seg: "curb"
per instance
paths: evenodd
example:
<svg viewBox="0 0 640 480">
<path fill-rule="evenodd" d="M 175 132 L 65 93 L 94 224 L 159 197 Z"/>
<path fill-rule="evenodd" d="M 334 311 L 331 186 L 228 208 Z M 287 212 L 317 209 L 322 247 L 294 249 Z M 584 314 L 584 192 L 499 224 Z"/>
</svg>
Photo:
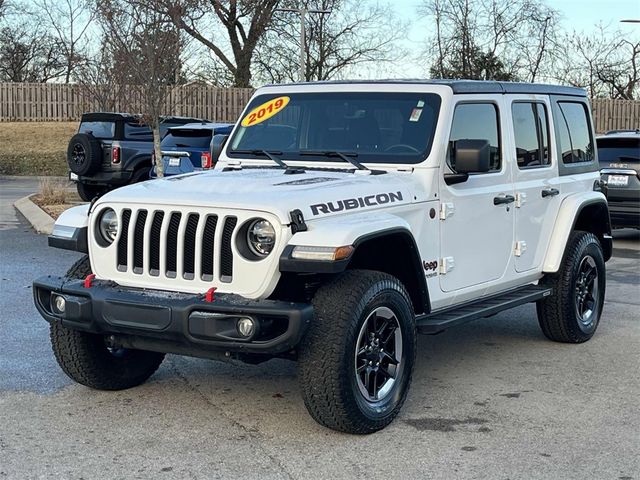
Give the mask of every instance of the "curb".
<svg viewBox="0 0 640 480">
<path fill-rule="evenodd" d="M 32 194 L 18 200 L 14 203 L 14 207 L 22 214 L 36 231 L 38 234 L 46 234 L 48 235 L 52 233 L 54 224 L 54 219 L 50 216 L 32 201 L 31 197 L 36 194 Z"/>
</svg>

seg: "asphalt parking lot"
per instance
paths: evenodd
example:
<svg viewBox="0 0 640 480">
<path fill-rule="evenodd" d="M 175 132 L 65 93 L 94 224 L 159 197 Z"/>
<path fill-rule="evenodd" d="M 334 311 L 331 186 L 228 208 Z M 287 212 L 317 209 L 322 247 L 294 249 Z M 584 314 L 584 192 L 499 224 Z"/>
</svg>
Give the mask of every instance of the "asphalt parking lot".
<svg viewBox="0 0 640 480">
<path fill-rule="evenodd" d="M 31 282 L 36 276 L 63 273 L 78 255 L 46 247 L 46 237 L 36 235 L 11 207 L 12 201 L 33 187 L 29 182 L 0 179 L 0 478 L 48 478 L 269 478 L 598 479 L 640 479 L 640 308 L 640 237 L 635 231 L 616 232 L 614 258 L 607 264 L 608 282 L 603 318 L 596 336 L 584 345 L 563 345 L 545 340 L 537 324 L 534 307 L 529 305 L 432 337 L 420 337 L 417 363 L 411 392 L 399 418 L 384 431 L 364 437 L 341 434 L 319 427 L 306 412 L 298 390 L 295 364 L 277 359 L 255 366 L 170 356 L 146 385 L 127 391 L 99 393 L 73 383 L 58 369 L 48 343 L 48 328 L 31 303 Z"/>
</svg>

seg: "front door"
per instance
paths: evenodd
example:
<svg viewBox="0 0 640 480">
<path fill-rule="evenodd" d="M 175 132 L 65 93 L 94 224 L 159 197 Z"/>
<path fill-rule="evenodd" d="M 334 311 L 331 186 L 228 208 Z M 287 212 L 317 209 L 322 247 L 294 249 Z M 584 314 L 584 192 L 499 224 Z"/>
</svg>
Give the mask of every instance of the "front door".
<svg viewBox="0 0 640 480">
<path fill-rule="evenodd" d="M 506 159 L 503 141 L 506 137 L 504 116 L 500 108 L 504 100 L 499 95 L 494 98 L 468 96 L 455 106 L 449 142 L 449 153 L 440 173 L 441 211 L 441 234 L 440 285 L 443 291 L 448 292 L 469 288 L 469 294 L 486 287 L 487 283 L 500 279 L 505 275 L 513 250 L 514 220 L 514 196 L 511 164 Z M 456 141 L 462 139 L 479 139 L 489 141 L 491 152 L 491 168 L 489 172 L 473 174 L 464 182 L 448 185 L 445 174 L 455 172 L 455 158 L 453 154 Z"/>
</svg>

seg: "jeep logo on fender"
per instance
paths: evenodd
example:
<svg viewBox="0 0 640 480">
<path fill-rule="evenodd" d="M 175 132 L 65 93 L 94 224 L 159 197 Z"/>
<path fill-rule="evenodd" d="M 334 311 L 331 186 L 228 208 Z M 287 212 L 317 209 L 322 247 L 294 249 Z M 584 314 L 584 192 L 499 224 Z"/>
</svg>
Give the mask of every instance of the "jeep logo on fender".
<svg viewBox="0 0 640 480">
<path fill-rule="evenodd" d="M 363 197 L 345 199 L 334 202 L 323 203 L 311 205 L 310 207 L 314 216 L 321 214 L 321 213 L 326 214 L 333 212 L 337 212 L 370 206 L 380 205 L 404 200 L 403 199 L 402 193 L 400 191 L 393 193 L 393 192 L 370 195 Z"/>
</svg>

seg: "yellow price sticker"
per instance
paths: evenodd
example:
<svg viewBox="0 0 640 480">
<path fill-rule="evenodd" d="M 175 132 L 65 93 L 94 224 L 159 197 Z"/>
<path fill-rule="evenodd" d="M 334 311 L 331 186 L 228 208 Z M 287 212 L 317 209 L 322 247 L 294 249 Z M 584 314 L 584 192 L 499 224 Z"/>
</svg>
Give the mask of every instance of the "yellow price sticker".
<svg viewBox="0 0 640 480">
<path fill-rule="evenodd" d="M 290 97 L 285 96 L 275 98 L 256 107 L 245 116 L 241 123 L 242 127 L 249 127 L 260 123 L 272 117 L 281 111 L 289 103 Z"/>
</svg>

